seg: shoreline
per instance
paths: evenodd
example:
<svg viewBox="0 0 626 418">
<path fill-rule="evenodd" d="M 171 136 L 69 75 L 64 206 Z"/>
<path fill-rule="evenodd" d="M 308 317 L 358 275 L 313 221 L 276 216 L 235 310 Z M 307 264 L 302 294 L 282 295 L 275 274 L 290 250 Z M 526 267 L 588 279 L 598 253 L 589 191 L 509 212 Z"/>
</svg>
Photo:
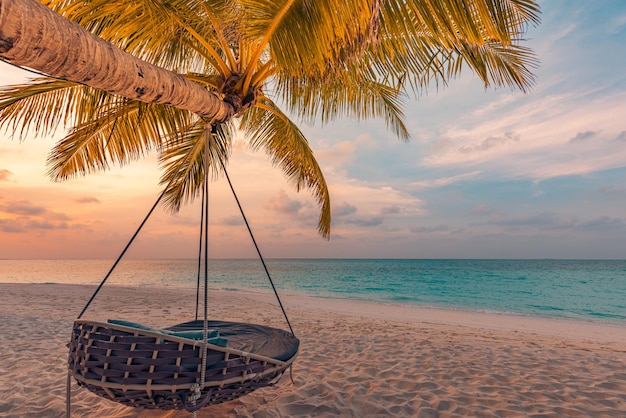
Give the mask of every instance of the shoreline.
<svg viewBox="0 0 626 418">
<path fill-rule="evenodd" d="M 483 329 L 513 332 L 527 332 L 564 337 L 575 339 L 626 343 L 626 323 L 611 322 L 551 317 L 544 317 L 496 312 L 485 312 L 462 308 L 444 308 L 392 302 L 366 301 L 350 299 L 327 298 L 297 295 L 292 296 L 294 306 L 304 309 L 326 311 L 356 317 L 415 324 L 423 323 L 437 325 L 449 325 Z"/>
<path fill-rule="evenodd" d="M 626 322 L 578 319 L 529 315 L 499 312 L 487 312 L 463 308 L 447 308 L 399 302 L 375 301 L 306 295 L 301 292 L 278 292 L 281 300 L 287 309 L 317 312 L 325 312 L 365 319 L 382 320 L 411 324 L 450 325 L 481 329 L 514 332 L 526 332 L 549 336 L 550 335 L 580 340 L 592 340 L 606 342 L 626 342 Z M 272 291 L 263 289 L 231 289 L 209 288 L 210 296 L 226 300 L 235 296 L 262 303 L 275 303 L 276 299 Z M 174 292 L 189 298 L 195 295 L 195 289 L 191 287 L 172 286 L 107 284 L 104 288 L 123 290 L 152 290 L 156 292 Z M 52 282 L 42 283 L 12 283 L 0 282 L 0 286 L 45 286 L 76 287 L 90 289 L 87 293 L 93 292 L 98 285 L 82 284 L 68 284 Z"/>
<path fill-rule="evenodd" d="M 286 296 L 290 292 L 323 298 L 345 298 L 412 305 L 422 307 L 539 318 L 559 318 L 597 323 L 626 324 L 626 313 L 620 295 L 626 293 L 626 282 L 623 276 L 626 260 L 522 260 L 428 260 L 414 259 L 396 260 L 390 263 L 381 260 L 360 259 L 356 260 L 336 259 L 269 259 L 268 266 L 278 279 L 281 294 Z M 0 264 L 0 282 L 44 282 L 97 285 L 111 267 L 111 260 L 32 260 L 28 262 L 9 260 Z M 124 259 L 106 285 L 163 286 L 173 285 L 195 288 L 197 272 L 197 260 L 164 260 Z M 211 259 L 211 287 L 225 289 L 271 289 L 257 259 Z"/>
<path fill-rule="evenodd" d="M 400 306 L 393 304 L 283 295 L 281 299 L 301 344 L 301 350 L 293 369 L 293 384 L 286 375 L 275 387 L 261 389 L 239 399 L 199 410 L 198 417 L 227 416 L 240 417 L 335 416 L 440 417 L 490 416 L 595 417 L 626 416 L 626 327 L 600 326 L 579 321 L 545 320 L 503 315 Z M 15 417 L 63 417 L 65 412 L 67 342 L 73 321 L 97 286 L 49 284 L 0 284 L 0 320 L 3 324 L 0 331 L 0 414 Z M 192 319 L 195 311 L 195 289 L 114 286 L 104 287 L 84 317 L 91 319 L 119 318 L 154 326 L 166 326 Z M 209 302 L 212 318 L 264 324 L 286 329 L 285 321 L 271 293 L 213 290 Z M 191 415 L 185 411 L 159 411 L 131 409 L 98 397 L 74 384 L 72 388 L 72 416 L 155 418 L 182 418 Z"/>
</svg>

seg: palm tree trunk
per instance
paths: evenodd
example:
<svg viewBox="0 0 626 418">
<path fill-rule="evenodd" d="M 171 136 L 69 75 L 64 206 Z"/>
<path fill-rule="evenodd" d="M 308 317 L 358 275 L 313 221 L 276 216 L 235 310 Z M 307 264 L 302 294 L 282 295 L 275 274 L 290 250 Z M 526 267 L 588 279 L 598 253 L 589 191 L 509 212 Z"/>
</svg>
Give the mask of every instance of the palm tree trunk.
<svg viewBox="0 0 626 418">
<path fill-rule="evenodd" d="M 234 113 L 233 107 L 199 85 L 180 75 L 150 64 L 131 55 L 103 40 L 34 0 L 0 0 L 0 59 L 19 66 L 33 69 L 51 76 L 90 86 L 110 93 L 145 102 L 167 104 L 193 112 L 208 120 L 223 121 L 230 119 Z"/>
</svg>

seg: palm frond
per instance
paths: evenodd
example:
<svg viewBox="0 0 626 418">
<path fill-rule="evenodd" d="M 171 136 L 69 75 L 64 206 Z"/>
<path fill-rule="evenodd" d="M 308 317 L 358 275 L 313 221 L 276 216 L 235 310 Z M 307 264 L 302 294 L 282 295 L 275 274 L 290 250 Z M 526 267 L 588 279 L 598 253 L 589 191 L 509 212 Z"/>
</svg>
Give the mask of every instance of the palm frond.
<svg viewBox="0 0 626 418">
<path fill-rule="evenodd" d="M 166 187 L 164 203 L 172 212 L 178 211 L 182 205 L 193 200 L 201 189 L 204 183 L 205 170 L 211 170 L 209 176 L 216 177 L 222 172 L 220 160 L 227 163 L 230 154 L 234 130 L 231 123 L 216 125 L 212 130 L 204 121 L 198 120 L 174 140 L 168 141 L 164 146 L 159 156 L 160 163 L 165 170 L 160 183 Z"/>
<path fill-rule="evenodd" d="M 486 87 L 491 83 L 499 87 L 508 85 L 515 86 L 521 90 L 526 91 L 534 85 L 536 79 L 530 69 L 538 67 L 538 61 L 532 52 L 527 48 L 520 46 L 512 45 L 507 47 L 497 44 L 492 45 L 488 44 L 478 46 L 469 44 L 458 46 L 462 51 L 458 59 L 468 64 L 482 79 Z"/>
<path fill-rule="evenodd" d="M 357 120 L 363 120 L 371 118 L 383 118 L 389 128 L 401 139 L 405 140 L 409 138 L 409 133 L 403 120 L 403 93 L 399 89 L 360 75 L 343 72 L 335 75 L 332 81 L 323 81 L 301 77 L 286 80 L 281 79 L 278 90 L 282 95 L 290 110 L 301 117 L 312 120 L 319 117 L 323 123 L 347 116 Z"/>
<path fill-rule="evenodd" d="M 81 174 L 89 173 L 108 168 L 112 164 L 124 164 L 143 156 L 152 149 L 160 148 L 164 141 L 174 138 L 197 118 L 188 112 L 178 110 L 169 106 L 149 104 L 131 100 L 118 98 L 114 106 L 93 113 L 88 121 L 78 125 L 65 137 L 55 145 L 48 158 L 49 174 L 54 180 L 61 180 Z"/>
<path fill-rule="evenodd" d="M 468 1 L 446 0 L 383 1 L 381 24 L 381 37 L 375 47 L 368 50 L 363 63 L 366 68 L 372 66 L 385 75 L 391 84 L 405 82 L 414 89 L 426 88 L 430 82 L 443 83 L 458 75 L 461 69 L 458 62 L 467 62 L 486 85 L 494 84 L 498 86 L 512 84 L 524 90 L 532 86 L 534 82 L 530 69 L 537 67 L 537 59 L 530 50 L 519 45 L 528 26 L 539 22 L 539 8 L 533 0 L 476 0 Z M 515 71 L 520 70 L 525 74 L 516 77 Z"/>
<path fill-rule="evenodd" d="M 241 128 L 249 139 L 250 145 L 254 150 L 263 149 L 271 157 L 273 164 L 281 168 L 284 174 L 295 186 L 298 191 L 305 187 L 311 191 L 321 208 L 318 224 L 318 231 L 324 237 L 329 238 L 330 234 L 331 212 L 329 191 L 323 174 L 305 137 L 296 125 L 270 100 L 264 97 L 258 102 L 257 106 L 248 110 L 244 115 L 241 121 Z"/>
<path fill-rule="evenodd" d="M 270 32 L 269 47 L 273 59 L 283 71 L 291 70 L 295 74 L 321 71 L 331 62 L 336 62 L 339 58 L 346 60 L 352 57 L 348 52 L 350 46 L 358 42 L 365 43 L 367 30 L 370 26 L 372 2 L 368 0 L 347 0 L 339 2 L 327 0 L 239 0 L 245 13 L 245 36 L 252 39 L 264 39 Z"/>
<path fill-rule="evenodd" d="M 189 28 L 201 37 L 205 46 L 215 51 L 220 51 L 221 46 L 205 13 L 205 7 L 209 7 L 219 21 L 226 22 L 233 21 L 232 17 L 228 18 L 229 10 L 225 1 L 171 0 L 167 1 L 157 0 L 97 0 L 86 2 L 82 0 L 46 0 L 41 2 L 95 34 L 134 55 L 152 63 L 176 72 L 207 71 L 207 59 L 185 45 L 197 43 L 198 39 L 185 28 Z M 219 64 L 213 60 L 214 69 L 219 69 Z"/>
<path fill-rule="evenodd" d="M 21 136 L 25 136 L 32 130 L 35 135 L 46 135 L 52 133 L 60 126 L 72 123 L 80 122 L 79 109 L 87 107 L 100 107 L 108 94 L 94 89 L 67 81 L 49 78 L 38 78 L 33 80 L 28 84 L 12 85 L 0 89 L 0 125 L 15 132 L 19 131 Z"/>
<path fill-rule="evenodd" d="M 537 10 L 534 2 L 527 0 L 476 0 L 468 1 L 448 0 L 397 0 L 371 3 L 355 18 L 362 27 L 376 17 L 378 25 L 375 36 L 357 58 L 346 59 L 347 49 L 330 50 L 321 44 L 322 63 L 308 66 L 302 61 L 296 61 L 302 56 L 308 59 L 315 55 L 316 42 L 325 43 L 332 41 L 320 35 L 311 40 L 305 30 L 292 30 L 276 36 L 290 46 L 289 57 L 282 57 L 285 47 L 271 49 L 277 91 L 290 110 L 302 117 L 313 120 L 319 117 L 324 121 L 346 116 L 361 119 L 382 116 L 397 136 L 404 139 L 409 136 L 402 122 L 402 96 L 411 91 L 418 93 L 432 84 L 445 84 L 460 73 L 466 62 L 487 86 L 513 85 L 525 91 L 534 85 L 532 70 L 538 62 L 531 51 L 517 44 L 528 22 L 537 22 Z M 280 6 L 275 5 L 275 10 L 259 20 L 268 26 Z M 325 1 L 320 1 L 311 6 L 323 16 Z M 294 2 L 293 10 L 300 10 L 305 2 Z M 319 17 L 319 24 L 325 23 L 333 21 Z M 264 1 L 250 1 L 260 8 Z M 378 6 L 379 16 L 374 16 Z"/>
<path fill-rule="evenodd" d="M 237 25 L 235 20 L 225 21 L 226 16 L 231 19 L 239 14 L 235 13 L 224 13 L 224 9 L 237 10 L 233 1 L 222 1 L 214 2 L 205 1 L 200 3 L 205 13 L 208 20 L 213 27 L 217 41 L 220 46 L 231 69 L 236 68 L 236 58 L 234 55 L 233 47 L 235 46 L 235 40 L 239 38 L 236 34 Z"/>
<path fill-rule="evenodd" d="M 329 237 L 330 217 L 329 195 L 323 175 L 301 131 L 265 93 L 270 90 L 298 117 L 325 122 L 346 116 L 359 120 L 379 116 L 401 140 L 409 137 L 402 112 L 405 95 L 445 83 L 469 68 L 488 86 L 511 86 L 525 91 L 534 85 L 533 70 L 538 62 L 533 52 L 521 45 L 528 26 L 539 23 L 539 8 L 535 0 L 260 0 L 43 0 L 41 2 L 106 40 L 151 63 L 184 75 L 216 94 L 237 111 L 233 115 L 244 115 L 241 124 L 255 149 L 263 148 L 298 188 L 310 188 L 321 207 L 319 230 L 324 237 Z M 41 79 L 30 84 L 0 89 L 0 126 L 25 135 L 30 131 L 49 133 L 62 124 L 75 126 L 50 154 L 50 174 L 59 179 L 104 168 L 114 163 L 123 164 L 157 147 L 165 172 L 161 182 L 168 184 L 166 202 L 173 211 L 194 197 L 202 184 L 203 169 L 219 175 L 219 162 L 228 158 L 234 133 L 232 121 L 221 125 L 211 134 L 200 117 L 162 105 L 145 105 L 61 80 Z M 208 162 L 203 162 L 206 143 L 210 144 Z"/>
</svg>

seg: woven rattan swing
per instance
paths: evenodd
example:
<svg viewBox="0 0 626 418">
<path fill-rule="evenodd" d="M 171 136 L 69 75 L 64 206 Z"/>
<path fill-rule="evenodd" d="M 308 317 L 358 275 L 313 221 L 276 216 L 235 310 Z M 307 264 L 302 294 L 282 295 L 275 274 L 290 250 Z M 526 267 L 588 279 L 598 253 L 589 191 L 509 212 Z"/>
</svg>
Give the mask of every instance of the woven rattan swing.
<svg viewBox="0 0 626 418">
<path fill-rule="evenodd" d="M 274 385 L 292 364 L 298 354 L 299 342 L 295 335 L 226 170 L 224 164 L 220 161 L 225 175 L 286 321 L 290 332 L 266 326 L 243 323 L 208 320 L 207 299 L 208 257 L 207 251 L 208 199 L 208 169 L 205 169 L 198 264 L 198 295 L 200 291 L 201 253 L 204 248 L 204 319 L 198 320 L 198 297 L 196 299 L 196 319 L 162 329 L 149 328 L 142 325 L 119 320 L 100 322 L 81 319 L 83 315 L 160 201 L 165 192 L 161 194 L 127 245 L 113 265 L 75 321 L 69 345 L 67 403 L 67 417 L 71 415 L 71 377 L 81 386 L 102 397 L 129 406 L 150 409 L 183 409 L 195 411 L 203 407 L 235 399 L 259 388 Z M 209 159 L 205 151 L 205 164 Z"/>
</svg>

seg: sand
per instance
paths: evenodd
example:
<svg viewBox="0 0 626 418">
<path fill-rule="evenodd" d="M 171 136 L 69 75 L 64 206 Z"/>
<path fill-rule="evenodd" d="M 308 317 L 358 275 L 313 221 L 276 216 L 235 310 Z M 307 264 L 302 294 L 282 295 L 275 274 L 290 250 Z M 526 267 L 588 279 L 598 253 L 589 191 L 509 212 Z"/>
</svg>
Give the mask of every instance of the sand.
<svg viewBox="0 0 626 418">
<path fill-rule="evenodd" d="M 626 417 L 626 326 L 422 308 L 389 304 L 313 298 L 294 295 L 283 295 L 283 300 L 297 335 L 301 340 L 301 351 L 293 370 L 294 384 L 287 375 L 276 387 L 262 389 L 238 400 L 198 411 L 197 417 L 458 417 Z M 72 322 L 91 294 L 93 286 L 42 284 L 0 284 L 0 417 L 62 417 L 65 413 L 67 343 Z M 96 319 L 121 318 L 164 327 L 194 318 L 195 298 L 193 291 L 183 289 L 105 287 L 85 316 Z M 270 294 L 222 290 L 210 292 L 210 311 L 214 318 L 262 323 L 285 328 L 285 323 Z M 135 410 L 104 400 L 72 384 L 72 417 L 190 417 L 192 413 Z"/>
</svg>

